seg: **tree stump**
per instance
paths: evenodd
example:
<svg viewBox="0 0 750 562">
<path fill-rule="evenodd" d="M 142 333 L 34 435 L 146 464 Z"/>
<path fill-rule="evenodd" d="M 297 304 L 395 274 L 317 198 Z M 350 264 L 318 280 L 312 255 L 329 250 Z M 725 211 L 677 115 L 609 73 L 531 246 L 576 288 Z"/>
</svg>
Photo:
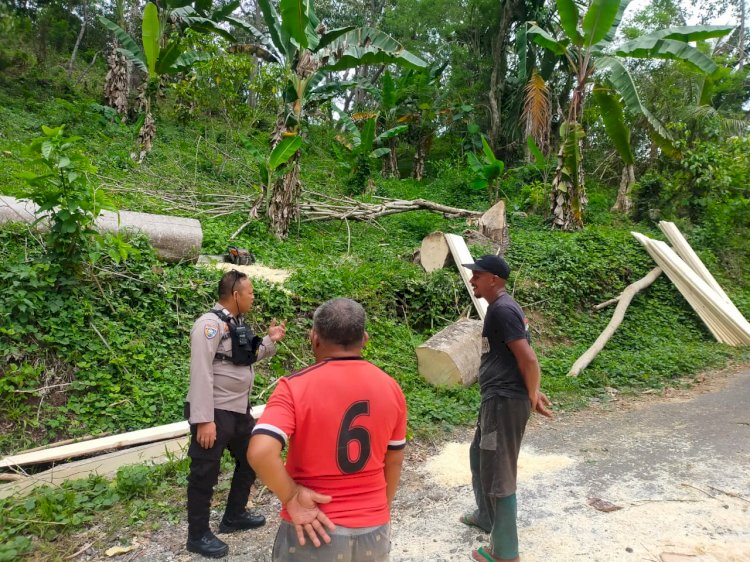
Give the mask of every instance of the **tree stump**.
<svg viewBox="0 0 750 562">
<path fill-rule="evenodd" d="M 420 263 L 427 273 L 449 266 L 453 260 L 451 253 L 443 232 L 433 232 L 424 238 L 421 244 L 420 251 Z"/>
<path fill-rule="evenodd" d="M 481 233 L 496 242 L 502 244 L 507 241 L 507 225 L 506 220 L 505 205 L 504 201 L 500 200 L 486 212 L 482 216 L 479 220 L 479 224 Z"/>
<path fill-rule="evenodd" d="M 480 362 L 481 350 L 481 336 L 483 324 L 481 320 L 464 319 L 450 325 L 416 348 L 419 373 L 429 382 L 434 385 L 459 385 L 469 386 L 476 381 Z"/>
</svg>

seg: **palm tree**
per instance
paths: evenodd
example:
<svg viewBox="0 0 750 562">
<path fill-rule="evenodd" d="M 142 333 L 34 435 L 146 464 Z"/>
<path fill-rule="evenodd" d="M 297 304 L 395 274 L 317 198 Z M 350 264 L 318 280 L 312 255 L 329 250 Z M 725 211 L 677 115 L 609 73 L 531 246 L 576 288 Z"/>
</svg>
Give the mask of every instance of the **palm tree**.
<svg viewBox="0 0 750 562">
<path fill-rule="evenodd" d="M 721 37 L 734 28 L 725 26 L 686 26 L 663 29 L 627 42 L 613 51 L 612 43 L 624 11 L 630 0 L 592 0 L 585 14 L 581 15 L 575 0 L 556 0 L 560 23 L 559 38 L 532 24 L 528 32 L 536 43 L 564 59 L 575 78 L 575 84 L 569 105 L 567 117 L 561 128 L 561 140 L 556 171 L 552 184 L 551 203 L 554 225 L 566 231 L 583 227 L 583 214 L 587 201 L 584 182 L 582 141 L 585 135 L 581 122 L 584 103 L 589 90 L 590 81 L 595 78 L 615 91 L 629 110 L 645 118 L 657 143 L 667 148 L 672 140 L 669 132 L 641 102 L 632 77 L 620 57 L 680 60 L 710 76 L 719 69 L 712 59 L 688 43 L 692 41 Z"/>
</svg>

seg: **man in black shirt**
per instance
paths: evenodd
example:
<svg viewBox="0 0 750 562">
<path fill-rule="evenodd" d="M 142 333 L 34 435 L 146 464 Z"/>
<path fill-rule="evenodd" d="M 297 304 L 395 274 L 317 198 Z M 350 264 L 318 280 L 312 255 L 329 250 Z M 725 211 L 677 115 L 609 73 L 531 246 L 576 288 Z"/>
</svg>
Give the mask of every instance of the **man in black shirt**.
<svg viewBox="0 0 750 562">
<path fill-rule="evenodd" d="M 480 562 L 493 562 L 501 560 L 519 560 L 516 520 L 516 485 L 517 463 L 521 442 L 530 413 L 534 411 L 549 417 L 553 414 L 548 408 L 552 404 L 540 390 L 540 370 L 538 360 L 531 346 L 527 320 L 521 308 L 504 289 L 511 270 L 503 258 L 491 254 L 482 256 L 475 263 L 462 265 L 473 271 L 471 282 L 475 296 L 485 298 L 489 304 L 483 326 L 481 360 L 478 377 L 481 395 L 481 403 L 477 427 L 470 451 L 473 488 L 478 509 L 461 517 L 461 522 L 479 527 L 492 535 L 490 545 L 472 552 L 472 558 Z"/>
</svg>

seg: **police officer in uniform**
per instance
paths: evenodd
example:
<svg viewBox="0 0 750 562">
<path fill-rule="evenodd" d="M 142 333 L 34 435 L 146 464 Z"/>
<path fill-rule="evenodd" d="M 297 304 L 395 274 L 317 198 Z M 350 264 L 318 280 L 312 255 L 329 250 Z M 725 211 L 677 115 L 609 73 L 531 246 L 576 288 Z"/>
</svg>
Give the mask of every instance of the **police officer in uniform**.
<svg viewBox="0 0 750 562">
<path fill-rule="evenodd" d="M 252 283 L 244 273 L 234 270 L 224 273 L 219 283 L 219 301 L 211 310 L 196 320 L 191 331 L 191 356 L 190 385 L 184 412 L 190 424 L 192 439 L 187 453 L 191 460 L 187 494 L 188 526 L 187 551 L 218 559 L 228 554 L 228 545 L 216 537 L 209 528 L 210 505 L 214 487 L 218 479 L 222 454 L 228 448 L 236 462 L 225 511 L 218 530 L 222 533 L 256 528 L 265 525 L 265 517 L 246 512 L 250 489 L 257 476 L 247 461 L 246 452 L 255 421 L 250 414 L 249 396 L 254 382 L 253 362 L 275 355 L 277 342 L 285 336 L 285 323 L 278 325 L 273 321 L 262 341 L 244 323 L 243 316 L 251 309 L 254 299 Z"/>
</svg>

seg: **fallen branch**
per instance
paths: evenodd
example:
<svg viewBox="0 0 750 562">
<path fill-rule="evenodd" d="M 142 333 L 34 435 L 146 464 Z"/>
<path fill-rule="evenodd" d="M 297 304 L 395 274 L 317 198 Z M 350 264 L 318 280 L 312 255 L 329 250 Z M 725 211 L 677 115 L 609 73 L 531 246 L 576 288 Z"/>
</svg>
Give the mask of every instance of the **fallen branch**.
<svg viewBox="0 0 750 562">
<path fill-rule="evenodd" d="M 419 210 L 427 210 L 440 213 L 447 217 L 467 217 L 478 218 L 482 216 L 482 212 L 451 207 L 423 199 L 407 200 L 393 200 L 381 198 L 379 203 L 367 203 L 346 197 L 337 198 L 314 192 L 305 192 L 300 207 L 301 222 L 308 222 L 324 220 L 339 220 L 372 221 L 384 216 L 404 212 Z"/>
<path fill-rule="evenodd" d="M 618 302 L 619 302 L 621 295 L 616 297 L 608 300 L 599 304 L 593 306 L 593 310 L 597 311 L 607 307 Z"/>
<path fill-rule="evenodd" d="M 741 495 L 733 492 L 729 492 L 715 487 L 708 484 L 708 488 L 722 494 L 750 503 L 750 500 L 749 500 Z"/>
<path fill-rule="evenodd" d="M 636 293 L 652 284 L 659 276 L 662 272 L 661 267 L 656 267 L 644 277 L 625 288 L 619 297 L 619 301 L 612 318 L 607 326 L 591 347 L 575 362 L 568 373 L 568 376 L 577 376 L 581 371 L 585 369 L 602 349 L 621 323 L 624 317 L 625 312 Z"/>
</svg>

